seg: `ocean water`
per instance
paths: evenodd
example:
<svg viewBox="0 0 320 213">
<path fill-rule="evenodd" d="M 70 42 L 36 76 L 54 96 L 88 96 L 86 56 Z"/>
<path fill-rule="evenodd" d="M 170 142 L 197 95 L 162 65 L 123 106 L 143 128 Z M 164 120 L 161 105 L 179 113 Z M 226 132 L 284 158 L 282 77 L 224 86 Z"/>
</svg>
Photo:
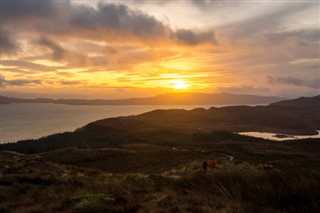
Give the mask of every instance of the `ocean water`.
<svg viewBox="0 0 320 213">
<path fill-rule="evenodd" d="M 55 104 L 23 103 L 19 104 L 8 104 L 0 105 L 0 143 L 14 142 L 19 140 L 30 139 L 35 139 L 44 136 L 56 133 L 68 131 L 72 131 L 89 123 L 98 120 L 106 118 L 139 114 L 156 109 L 178 109 L 209 108 L 212 106 L 205 105 L 167 106 L 148 105 L 106 106 L 84 106 Z"/>
</svg>

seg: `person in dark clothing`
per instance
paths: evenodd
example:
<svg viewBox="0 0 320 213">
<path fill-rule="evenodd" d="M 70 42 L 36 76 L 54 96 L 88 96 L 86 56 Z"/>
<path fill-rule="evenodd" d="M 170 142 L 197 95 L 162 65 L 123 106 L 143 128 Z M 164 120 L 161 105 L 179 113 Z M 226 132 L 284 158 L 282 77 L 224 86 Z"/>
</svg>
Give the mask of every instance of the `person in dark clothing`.
<svg viewBox="0 0 320 213">
<path fill-rule="evenodd" d="M 202 163 L 202 165 L 204 170 L 206 171 L 208 166 L 208 164 L 206 160 Z"/>
</svg>

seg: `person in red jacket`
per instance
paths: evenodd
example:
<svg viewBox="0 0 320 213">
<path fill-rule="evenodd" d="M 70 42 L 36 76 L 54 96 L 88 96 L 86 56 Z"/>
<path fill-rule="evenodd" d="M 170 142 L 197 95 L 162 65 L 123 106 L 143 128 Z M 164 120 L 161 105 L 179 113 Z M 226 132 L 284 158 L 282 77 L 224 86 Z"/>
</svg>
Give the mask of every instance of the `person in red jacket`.
<svg viewBox="0 0 320 213">
<path fill-rule="evenodd" d="M 213 172 L 214 170 L 217 165 L 217 161 L 214 159 L 210 161 L 210 167 L 212 168 Z"/>
</svg>

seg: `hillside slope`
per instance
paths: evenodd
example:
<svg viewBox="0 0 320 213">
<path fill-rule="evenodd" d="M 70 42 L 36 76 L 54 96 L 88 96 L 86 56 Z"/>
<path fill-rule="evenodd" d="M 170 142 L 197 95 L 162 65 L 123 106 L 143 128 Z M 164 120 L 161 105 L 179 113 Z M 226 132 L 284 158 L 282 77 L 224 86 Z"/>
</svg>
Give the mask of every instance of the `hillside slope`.
<svg viewBox="0 0 320 213">
<path fill-rule="evenodd" d="M 125 130 L 130 128 L 128 123 L 132 122 L 132 127 L 137 122 L 149 123 L 149 126 L 156 126 L 164 128 L 169 128 L 187 131 L 196 131 L 200 130 L 207 131 L 232 131 L 236 132 L 245 131 L 255 131 L 278 132 L 294 134 L 317 134 L 315 130 L 320 129 L 320 107 L 316 107 L 320 104 L 320 98 L 317 96 L 310 98 L 304 98 L 279 102 L 265 106 L 234 106 L 218 108 L 213 107 L 207 110 L 203 109 L 184 110 L 180 109 L 164 110 L 156 110 L 135 116 L 131 116 L 124 118 L 120 118 L 128 121 L 125 127 L 121 124 L 116 127 Z M 114 119 L 104 119 L 89 124 L 89 126 L 103 127 L 107 128 L 115 125 Z"/>
</svg>

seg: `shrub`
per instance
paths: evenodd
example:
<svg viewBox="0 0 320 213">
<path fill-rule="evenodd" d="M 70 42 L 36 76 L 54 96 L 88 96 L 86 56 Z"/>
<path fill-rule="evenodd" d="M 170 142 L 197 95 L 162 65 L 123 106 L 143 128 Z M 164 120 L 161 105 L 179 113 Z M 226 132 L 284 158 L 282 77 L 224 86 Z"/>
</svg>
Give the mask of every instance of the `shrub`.
<svg viewBox="0 0 320 213">
<path fill-rule="evenodd" d="M 212 175 L 197 174 L 190 178 L 186 179 L 182 182 L 185 188 L 196 194 L 206 199 L 218 201 L 219 200 L 226 203 L 243 203 L 249 208 L 255 207 L 258 208 L 269 208 L 269 207 L 283 211 L 315 212 L 320 209 L 319 197 L 320 195 L 320 186 L 319 181 L 320 175 L 317 173 L 302 174 L 297 172 L 275 172 L 259 174 L 234 172 L 230 172 Z"/>
</svg>

